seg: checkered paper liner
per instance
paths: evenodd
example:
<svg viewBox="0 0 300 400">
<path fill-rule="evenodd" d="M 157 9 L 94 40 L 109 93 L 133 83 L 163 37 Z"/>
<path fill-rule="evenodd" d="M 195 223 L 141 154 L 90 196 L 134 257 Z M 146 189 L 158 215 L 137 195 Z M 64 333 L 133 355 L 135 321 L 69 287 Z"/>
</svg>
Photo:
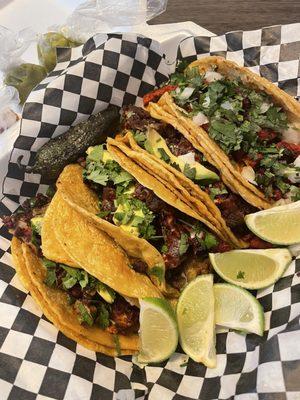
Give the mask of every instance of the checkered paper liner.
<svg viewBox="0 0 300 400">
<path fill-rule="evenodd" d="M 46 399 L 86 400 L 91 399 L 109 400 L 147 399 L 152 400 L 216 399 L 261 400 L 300 399 L 300 259 L 294 260 L 283 276 L 275 285 L 257 292 L 256 296 L 265 310 L 266 330 L 263 338 L 253 335 L 246 336 L 233 332 L 217 333 L 217 368 L 209 369 L 187 358 L 180 348 L 168 361 L 156 366 L 147 366 L 143 370 L 131 362 L 131 357 L 113 358 L 89 351 L 63 335 L 48 321 L 22 286 L 15 274 L 10 253 L 10 236 L 2 225 L 0 232 L 0 398 L 13 400 Z M 106 107 L 108 103 L 120 105 L 127 103 L 140 104 L 142 95 L 166 79 L 168 72 L 175 67 L 166 65 L 158 44 L 150 39 L 131 34 L 115 35 L 98 35 L 78 49 L 60 49 L 58 66 L 33 92 L 25 105 L 20 135 L 15 144 L 3 189 L 5 196 L 0 204 L 0 214 L 7 214 L 14 211 L 23 199 L 47 188 L 41 177 L 25 174 L 16 168 L 16 158 L 23 153 L 25 163 L 32 163 L 35 151 L 50 138 L 62 133 L 71 125 Z M 181 42 L 178 49 L 178 58 L 191 61 L 201 56 L 218 54 L 247 66 L 269 79 L 294 96 L 299 96 L 300 23 L 245 32 L 232 32 L 221 36 L 188 38 Z"/>
</svg>

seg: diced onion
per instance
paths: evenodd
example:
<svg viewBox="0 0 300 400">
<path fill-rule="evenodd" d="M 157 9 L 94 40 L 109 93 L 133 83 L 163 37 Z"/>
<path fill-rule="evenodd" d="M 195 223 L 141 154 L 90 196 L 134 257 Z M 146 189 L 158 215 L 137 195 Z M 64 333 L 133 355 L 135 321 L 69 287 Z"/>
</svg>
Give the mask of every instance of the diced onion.
<svg viewBox="0 0 300 400">
<path fill-rule="evenodd" d="M 178 98 L 181 100 L 187 100 L 193 93 L 195 89 L 192 87 L 187 87 L 179 94 Z"/>
<path fill-rule="evenodd" d="M 226 101 L 225 102 L 221 104 L 221 107 L 226 110 L 233 110 L 233 107 L 232 102 L 231 104 L 228 100 Z"/>
<path fill-rule="evenodd" d="M 220 80 L 224 77 L 219 73 L 214 71 L 207 71 L 205 74 L 204 79 L 207 80 L 205 81 L 209 83 L 219 80 Z"/>
<path fill-rule="evenodd" d="M 195 162 L 195 154 L 194 152 L 191 152 L 187 153 L 183 155 L 178 156 L 178 159 L 183 161 L 185 163 L 190 164 L 194 164 Z"/>
<path fill-rule="evenodd" d="M 299 130 L 292 127 L 290 127 L 285 131 L 283 131 L 282 136 L 282 140 L 287 142 L 290 143 L 300 144 L 300 128 Z"/>
<path fill-rule="evenodd" d="M 200 126 L 209 122 L 208 118 L 206 117 L 204 113 L 200 112 L 193 117 L 193 122 L 198 126 Z"/>
<path fill-rule="evenodd" d="M 300 167 L 300 154 L 295 160 L 293 164 L 294 164 L 295 167 Z"/>
<path fill-rule="evenodd" d="M 266 102 L 263 102 L 261 105 L 260 109 L 260 113 L 264 114 L 262 113 L 264 113 L 270 108 L 271 104 Z"/>
<path fill-rule="evenodd" d="M 254 169 L 250 166 L 246 166 L 242 168 L 241 175 L 249 182 L 255 185 L 257 185 L 257 182 L 255 180 L 255 173 Z"/>
</svg>

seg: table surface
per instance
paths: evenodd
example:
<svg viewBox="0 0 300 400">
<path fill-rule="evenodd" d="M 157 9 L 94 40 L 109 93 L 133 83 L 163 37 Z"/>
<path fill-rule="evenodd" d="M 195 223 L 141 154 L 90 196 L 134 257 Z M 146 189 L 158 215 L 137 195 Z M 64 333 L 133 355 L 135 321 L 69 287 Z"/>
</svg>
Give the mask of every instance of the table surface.
<svg viewBox="0 0 300 400">
<path fill-rule="evenodd" d="M 178 22 L 190 20 L 217 34 L 221 34 L 233 30 L 250 30 L 272 25 L 300 22 L 300 0 L 203 0 L 169 0 L 167 11 L 160 16 L 154 19 L 152 23 L 163 23 Z"/>
</svg>

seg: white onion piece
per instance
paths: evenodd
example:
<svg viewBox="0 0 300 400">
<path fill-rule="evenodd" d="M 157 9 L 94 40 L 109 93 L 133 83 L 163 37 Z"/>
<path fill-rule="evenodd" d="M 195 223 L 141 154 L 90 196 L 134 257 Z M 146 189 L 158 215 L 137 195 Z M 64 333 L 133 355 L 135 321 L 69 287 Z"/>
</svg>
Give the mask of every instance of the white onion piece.
<svg viewBox="0 0 300 400">
<path fill-rule="evenodd" d="M 232 102 L 231 104 L 228 100 L 223 103 L 221 105 L 222 108 L 228 110 L 233 110 L 233 107 Z"/>
<path fill-rule="evenodd" d="M 293 164 L 294 164 L 295 167 L 300 167 L 300 154 L 295 160 Z"/>
<path fill-rule="evenodd" d="M 178 159 L 183 161 L 185 163 L 190 164 L 194 164 L 195 162 L 195 154 L 194 152 L 191 152 L 187 153 L 183 155 L 178 156 Z"/>
<path fill-rule="evenodd" d="M 204 113 L 200 112 L 193 117 L 193 122 L 198 126 L 200 126 L 209 122 L 208 118 L 206 117 Z"/>
<path fill-rule="evenodd" d="M 210 83 L 218 80 L 220 80 L 224 77 L 219 73 L 214 71 L 207 71 L 205 74 L 204 78 L 206 82 Z"/>
<path fill-rule="evenodd" d="M 260 109 L 260 113 L 264 113 L 270 108 L 271 104 L 266 102 L 263 102 L 261 105 Z"/>
<path fill-rule="evenodd" d="M 192 87 L 187 87 L 178 95 L 178 99 L 183 100 L 187 100 L 193 93 L 195 89 Z"/>
<path fill-rule="evenodd" d="M 250 166 L 246 166 L 242 168 L 241 175 L 249 182 L 255 185 L 257 185 L 257 182 L 255 180 L 255 173 L 254 169 Z"/>
<path fill-rule="evenodd" d="M 290 143 L 300 144 L 300 128 L 299 130 L 292 127 L 290 127 L 285 131 L 283 131 L 282 136 L 282 140 L 287 142 Z"/>
</svg>

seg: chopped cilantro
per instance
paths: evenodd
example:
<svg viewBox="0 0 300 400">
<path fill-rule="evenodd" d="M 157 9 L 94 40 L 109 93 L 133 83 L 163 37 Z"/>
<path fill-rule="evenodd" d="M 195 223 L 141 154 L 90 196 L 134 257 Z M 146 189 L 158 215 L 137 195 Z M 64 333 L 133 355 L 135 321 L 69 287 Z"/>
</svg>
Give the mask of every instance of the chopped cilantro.
<svg viewBox="0 0 300 400">
<path fill-rule="evenodd" d="M 109 311 L 106 306 L 102 303 L 101 302 L 98 308 L 98 314 L 96 319 L 96 323 L 101 327 L 99 328 L 106 329 L 110 324 L 109 315 Z"/>
<path fill-rule="evenodd" d="M 99 211 L 96 215 L 101 218 L 103 218 L 109 215 L 110 213 L 110 211 Z"/>
<path fill-rule="evenodd" d="M 179 245 L 179 254 L 181 255 L 185 254 L 189 246 L 188 239 L 188 235 L 184 233 L 182 233 L 180 238 Z"/>
<path fill-rule="evenodd" d="M 236 278 L 239 279 L 244 279 L 245 277 L 245 272 L 243 271 L 239 271 L 237 274 Z"/>
<path fill-rule="evenodd" d="M 56 267 L 56 263 L 45 258 L 43 258 L 42 262 L 46 269 L 46 276 L 44 282 L 47 286 L 51 287 L 56 286 L 57 282 L 56 273 L 55 271 Z"/>
<path fill-rule="evenodd" d="M 168 251 L 168 246 L 165 244 L 163 244 L 161 248 L 161 253 L 166 254 Z"/>
<path fill-rule="evenodd" d="M 184 166 L 184 170 L 183 172 L 185 176 L 192 180 L 195 180 L 196 176 L 196 168 L 192 167 L 191 168 L 187 162 Z"/>
<path fill-rule="evenodd" d="M 57 281 L 55 270 L 56 269 L 48 268 L 47 267 L 47 272 L 46 277 L 44 281 L 44 282 L 47 286 L 52 287 L 56 285 Z"/>
<path fill-rule="evenodd" d="M 209 194 L 212 200 L 214 200 L 216 196 L 226 194 L 228 193 L 227 188 L 226 190 L 225 186 L 222 188 L 214 187 L 210 187 L 209 190 Z"/>
<path fill-rule="evenodd" d="M 160 154 L 162 160 L 166 162 L 167 164 L 170 160 L 170 157 L 169 156 L 166 152 L 165 149 L 161 148 L 159 148 L 157 149 Z"/>
<path fill-rule="evenodd" d="M 137 130 L 133 132 L 133 136 L 135 141 L 142 147 L 144 147 L 145 142 L 147 139 L 147 137 L 145 133 L 141 131 Z"/>
<path fill-rule="evenodd" d="M 105 152 L 104 145 L 100 145 L 94 147 L 88 155 L 86 159 L 86 167 L 83 172 L 83 178 L 92 181 L 102 186 L 106 186 L 108 182 L 112 182 L 122 189 L 121 191 L 125 190 L 129 186 L 133 179 L 133 177 L 126 171 L 115 161 L 109 158 L 104 162 L 104 156 Z"/>
<path fill-rule="evenodd" d="M 204 243 L 207 250 L 209 250 L 214 247 L 218 245 L 218 241 L 214 235 L 209 232 L 206 232 L 204 239 Z"/>
<path fill-rule="evenodd" d="M 81 324 L 85 323 L 90 326 L 92 326 L 94 322 L 94 319 L 91 313 L 89 308 L 84 304 L 80 301 L 78 299 L 75 303 L 75 307 L 79 315 L 79 320 Z"/>
</svg>

